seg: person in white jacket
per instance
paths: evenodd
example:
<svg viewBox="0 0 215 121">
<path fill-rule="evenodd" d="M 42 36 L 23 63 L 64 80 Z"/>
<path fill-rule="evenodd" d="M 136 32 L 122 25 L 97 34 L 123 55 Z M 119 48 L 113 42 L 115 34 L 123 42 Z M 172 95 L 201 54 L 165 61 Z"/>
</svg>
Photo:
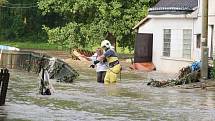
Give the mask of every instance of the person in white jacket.
<svg viewBox="0 0 215 121">
<path fill-rule="evenodd" d="M 107 68 L 108 70 L 108 66 L 107 62 L 102 62 L 104 61 L 100 62 L 98 59 L 98 57 L 102 55 L 103 53 L 103 52 L 102 48 L 97 48 L 96 51 L 96 53 L 90 57 L 86 57 L 85 55 L 81 55 L 81 57 L 83 57 L 87 59 L 87 60 L 91 60 L 92 62 L 93 63 L 89 66 L 92 68 L 95 68 L 96 70 L 97 78 L 97 82 L 102 83 L 104 83 L 104 78 L 106 74 Z"/>
<path fill-rule="evenodd" d="M 96 59 L 92 59 L 93 63 L 94 66 L 95 64 L 97 76 L 97 82 L 102 83 L 104 83 L 104 79 L 106 74 L 106 72 L 108 68 L 108 63 L 104 61 L 102 61 L 102 62 L 98 60 L 98 57 L 102 55 L 103 53 L 103 52 L 102 48 L 97 48 L 96 53 L 98 55 L 94 58 Z"/>
</svg>

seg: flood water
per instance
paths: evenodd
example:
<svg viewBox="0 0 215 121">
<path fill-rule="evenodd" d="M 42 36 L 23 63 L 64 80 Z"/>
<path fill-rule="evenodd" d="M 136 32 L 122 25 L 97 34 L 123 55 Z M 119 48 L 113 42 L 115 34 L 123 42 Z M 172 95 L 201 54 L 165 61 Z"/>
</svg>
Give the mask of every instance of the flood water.
<svg viewBox="0 0 215 121">
<path fill-rule="evenodd" d="M 73 83 L 69 84 L 54 82 L 55 93 L 50 96 L 43 96 L 38 94 L 38 79 L 36 75 L 31 73 L 23 72 L 16 70 L 11 70 L 11 79 L 9 83 L 6 105 L 1 107 L 0 108 L 0 121 L 49 121 L 72 121 L 76 120 L 91 121 L 97 120 L 108 121 L 116 121 L 145 120 L 149 121 L 153 120 L 184 121 L 210 121 L 215 120 L 215 90 L 213 89 L 206 90 L 196 89 L 191 89 L 187 90 L 185 89 L 163 88 L 156 88 L 147 86 L 143 79 L 130 75 L 123 76 L 122 80 L 115 85 L 110 85 L 106 86 L 95 81 L 96 79 L 94 74 L 85 72 L 81 73 L 79 78 Z"/>
</svg>

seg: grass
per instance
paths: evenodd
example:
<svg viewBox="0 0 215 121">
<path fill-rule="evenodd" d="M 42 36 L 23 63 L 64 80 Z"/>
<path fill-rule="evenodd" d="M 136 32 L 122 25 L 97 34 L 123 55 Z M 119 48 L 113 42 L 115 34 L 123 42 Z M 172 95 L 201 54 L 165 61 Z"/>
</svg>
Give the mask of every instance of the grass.
<svg viewBox="0 0 215 121">
<path fill-rule="evenodd" d="M 19 41 L 0 41 L 0 45 L 4 45 L 16 47 L 22 49 L 31 49 L 46 50 L 58 50 L 58 46 L 54 44 L 50 44 L 47 42 L 39 42 L 27 41 L 23 42 Z"/>
<path fill-rule="evenodd" d="M 1 41 L 0 39 L 0 45 L 4 45 L 16 47 L 22 49 L 29 49 L 44 50 L 65 50 L 67 49 L 63 49 L 59 47 L 55 44 L 51 44 L 47 42 L 39 41 L 34 42 L 36 41 Z M 133 53 L 133 50 L 131 53 L 128 48 L 125 48 L 124 51 L 121 47 L 117 47 L 117 53 L 120 54 L 127 54 L 129 55 Z M 97 50 L 95 49 L 101 47 L 98 45 L 96 46 L 95 46 L 91 48 L 86 48 L 85 50 L 93 51 Z"/>
</svg>

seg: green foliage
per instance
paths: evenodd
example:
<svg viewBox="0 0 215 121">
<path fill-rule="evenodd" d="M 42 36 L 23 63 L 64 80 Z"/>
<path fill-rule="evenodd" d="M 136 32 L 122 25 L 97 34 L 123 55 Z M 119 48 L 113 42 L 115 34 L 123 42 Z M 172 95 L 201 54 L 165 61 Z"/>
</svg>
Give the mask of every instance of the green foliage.
<svg viewBox="0 0 215 121">
<path fill-rule="evenodd" d="M 8 2 L 6 1 L 8 0 L 0 0 L 0 5 L 2 5 Z"/>
<path fill-rule="evenodd" d="M 53 29 L 47 28 L 49 27 L 45 27 L 43 28 L 47 31 L 49 38 L 49 42 L 51 43 L 55 43 L 63 47 L 69 48 L 72 47 L 78 47 L 79 41 L 78 42 L 79 36 L 78 38 L 77 34 L 74 34 L 75 31 L 79 31 L 77 29 L 77 24 L 69 23 L 71 24 L 68 24 L 64 27 L 58 27 Z"/>
<path fill-rule="evenodd" d="M 57 45 L 51 44 L 50 43 L 41 41 L 42 42 L 36 42 L 27 40 L 17 41 L 4 41 L 0 40 L 0 45 L 6 45 L 16 47 L 22 49 L 32 49 L 47 50 L 56 50 L 60 49 Z"/>
<path fill-rule="evenodd" d="M 2 0 L 1 1 L 0 4 L 0 16 L 1 14 L 0 21 L 0 39 L 5 40 L 20 40 L 24 38 L 27 39 L 25 38 L 36 40 L 36 39 L 43 40 L 41 39 L 46 40 L 47 38 L 47 34 L 46 36 L 45 31 L 42 30 L 43 19 L 40 12 L 37 7 L 37 0 L 7 0 L 1 7 L 1 3 L 3 3 Z"/>
<path fill-rule="evenodd" d="M 13 17 L 8 17 L 8 20 L 7 20 L 10 24 L 11 25 L 4 24 L 6 25 L 4 30 L 5 32 L 5 38 L 9 39 L 9 40 L 21 37 L 24 33 L 24 27 L 25 27 L 23 23 L 20 18 L 22 17 L 18 16 L 15 16 Z"/>
<path fill-rule="evenodd" d="M 48 39 L 49 43 L 56 44 L 63 48 L 92 48 L 96 45 L 100 45 L 100 43 L 104 38 L 108 32 L 115 36 L 117 40 L 117 45 L 123 49 L 121 50 L 127 50 L 132 51 L 134 43 L 134 39 L 135 35 L 132 29 L 134 25 L 147 15 L 147 8 L 155 4 L 157 0 L 133 0 L 131 1 L 125 0 L 60 0 L 0 0 L 0 40 L 25 40 L 29 39 L 34 41 L 41 40 L 45 41 Z"/>
<path fill-rule="evenodd" d="M 134 39 L 134 33 L 132 27 L 139 21 L 147 15 L 147 10 L 151 5 L 155 3 L 155 2 L 147 0 L 134 0 L 130 1 L 126 0 L 115 0 L 111 1 L 107 0 L 74 0 L 70 1 L 66 0 L 39 0 L 39 9 L 41 9 L 44 16 L 57 15 L 63 18 L 59 19 L 52 18 L 52 25 L 45 25 L 44 29 L 47 31 L 50 43 L 56 43 L 61 46 L 69 48 L 79 47 L 82 48 L 92 46 L 98 44 L 103 40 L 105 35 L 109 32 L 113 34 L 116 38 L 119 44 L 119 46 L 124 48 L 127 47 L 131 50 L 133 49 Z M 64 23 L 57 26 L 56 23 Z"/>
</svg>

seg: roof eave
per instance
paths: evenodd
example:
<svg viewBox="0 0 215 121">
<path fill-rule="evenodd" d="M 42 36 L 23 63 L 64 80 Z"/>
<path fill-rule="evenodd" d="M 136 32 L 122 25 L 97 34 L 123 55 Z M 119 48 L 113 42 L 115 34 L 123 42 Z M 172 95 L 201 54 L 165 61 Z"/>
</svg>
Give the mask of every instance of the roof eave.
<svg viewBox="0 0 215 121">
<path fill-rule="evenodd" d="M 147 15 L 146 17 L 136 24 L 132 29 L 134 30 L 138 28 L 140 26 L 146 22 L 150 19 Z"/>
<path fill-rule="evenodd" d="M 197 9 L 191 12 L 185 11 L 163 11 L 166 13 L 162 13 L 162 11 L 160 11 L 156 13 L 158 14 L 153 14 L 149 13 L 148 17 L 151 18 L 197 18 Z M 173 13 L 175 12 L 182 12 L 180 13 Z M 160 12 L 160 14 L 158 13 Z"/>
<path fill-rule="evenodd" d="M 194 11 L 195 9 L 196 8 L 182 7 L 155 7 L 151 8 L 147 11 L 151 12 L 155 11 L 153 12 L 160 11 Z"/>
</svg>

